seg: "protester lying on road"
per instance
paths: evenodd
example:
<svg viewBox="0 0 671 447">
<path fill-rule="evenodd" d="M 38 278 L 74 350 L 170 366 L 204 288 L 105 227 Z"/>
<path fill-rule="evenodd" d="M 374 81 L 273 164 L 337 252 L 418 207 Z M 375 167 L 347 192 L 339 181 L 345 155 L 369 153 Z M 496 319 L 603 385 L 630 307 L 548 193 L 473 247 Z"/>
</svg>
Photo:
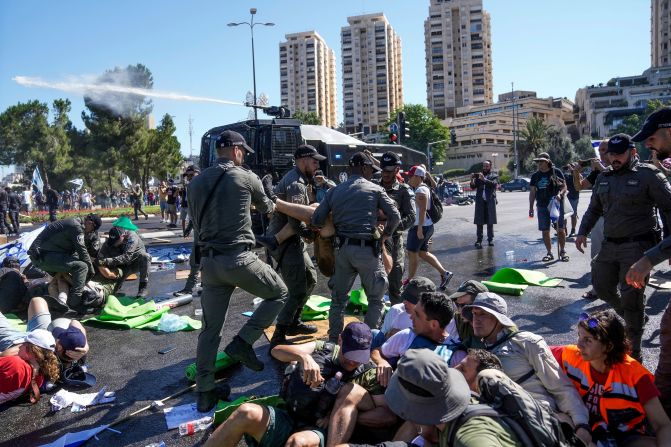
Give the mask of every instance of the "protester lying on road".
<svg viewBox="0 0 671 447">
<path fill-rule="evenodd" d="M 570 423 L 579 438 L 588 443 L 591 439 L 588 422 L 588 413 L 577 392 L 553 356 L 544 339 L 539 335 L 526 331 L 519 331 L 515 324 L 507 315 L 507 304 L 503 298 L 492 292 L 478 294 L 472 304 L 464 307 L 462 313 L 472 324 L 475 337 L 482 338 L 486 349 L 498 356 L 506 374 L 538 400 L 545 402 L 555 411 L 565 413 L 565 415 L 559 415 L 563 422 Z"/>
<path fill-rule="evenodd" d="M 342 374 L 341 382 L 346 383 L 350 382 L 358 384 L 368 390 L 381 394 L 375 375 L 375 367 L 370 362 L 370 344 L 373 336 L 365 323 L 354 322 L 348 324 L 342 332 L 337 345 L 320 341 L 297 345 L 278 345 L 272 349 L 271 355 L 279 361 L 295 363 L 289 367 L 280 395 L 288 402 L 288 410 L 248 403 L 242 405 L 222 424 L 218 427 L 206 443 L 205 447 L 237 446 L 243 435 L 248 445 L 270 447 L 289 445 L 324 447 L 325 429 L 328 423 L 328 413 L 331 408 L 319 407 L 323 396 L 324 382 L 336 377 L 336 373 Z"/>
<path fill-rule="evenodd" d="M 653 382 L 653 376 L 644 366 L 630 356 L 630 344 L 625 334 L 625 327 L 620 317 L 612 309 L 591 314 L 582 313 L 578 325 L 578 344 L 552 348 L 554 355 L 582 398 L 589 411 L 589 420 L 593 440 L 601 445 L 615 445 L 610 443 L 614 441 L 619 445 L 658 446 L 671 446 L 671 422 L 663 409 L 659 398 L 660 394 Z"/>
</svg>

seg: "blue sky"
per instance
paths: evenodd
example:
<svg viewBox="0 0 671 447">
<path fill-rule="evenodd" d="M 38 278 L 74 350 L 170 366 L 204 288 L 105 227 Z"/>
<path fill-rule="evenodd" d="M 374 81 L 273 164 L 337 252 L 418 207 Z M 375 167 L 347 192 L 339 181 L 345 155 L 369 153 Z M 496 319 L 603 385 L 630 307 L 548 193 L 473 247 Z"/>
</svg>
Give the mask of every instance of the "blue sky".
<svg viewBox="0 0 671 447">
<path fill-rule="evenodd" d="M 152 71 L 156 90 L 244 102 L 246 92 L 252 90 L 250 33 L 248 27 L 228 28 L 227 22 L 249 20 L 249 7 L 258 8 L 256 21 L 277 23 L 274 27 L 255 27 L 257 91 L 269 95 L 271 105 L 277 105 L 280 99 L 278 46 L 285 34 L 309 30 L 318 31 L 336 54 L 339 122 L 342 116 L 340 57 L 340 28 L 347 25 L 347 16 L 383 11 L 403 41 L 404 101 L 426 105 L 423 23 L 428 14 L 429 0 L 395 1 L 353 0 L 325 1 L 259 0 L 255 1 L 161 0 L 100 2 L 88 0 L 53 1 L 45 0 L 0 0 L 0 111 L 14 104 L 35 99 L 49 103 L 55 98 L 66 97 L 73 101 L 72 120 L 78 128 L 84 127 L 79 116 L 84 108 L 82 96 L 47 89 L 23 87 L 11 80 L 15 76 L 31 76 L 59 82 L 70 76 L 97 75 L 116 66 L 143 63 Z M 612 77 L 639 74 L 650 65 L 650 0 L 566 0 L 560 1 L 518 0 L 484 0 L 484 8 L 491 14 L 494 95 L 509 91 L 511 81 L 519 89 L 537 91 L 540 96 L 566 97 L 573 99 L 577 88 L 606 81 Z M 247 118 L 247 109 L 239 106 L 160 100 L 154 100 L 154 114 L 157 121 L 166 113 L 173 115 L 184 155 L 189 155 L 188 118 L 192 115 L 194 154 L 198 152 L 200 138 L 209 128 Z"/>
</svg>

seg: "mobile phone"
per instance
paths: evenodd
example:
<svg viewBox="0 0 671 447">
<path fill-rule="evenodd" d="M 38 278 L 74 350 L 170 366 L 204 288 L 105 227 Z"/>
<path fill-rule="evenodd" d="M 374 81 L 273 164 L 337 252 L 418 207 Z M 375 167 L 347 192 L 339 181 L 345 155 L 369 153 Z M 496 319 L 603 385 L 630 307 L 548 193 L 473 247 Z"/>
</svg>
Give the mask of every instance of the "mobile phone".
<svg viewBox="0 0 671 447">
<path fill-rule="evenodd" d="M 168 346 L 170 347 L 166 347 L 158 351 L 159 354 L 166 354 L 174 350 L 176 350 L 176 346 Z"/>
<path fill-rule="evenodd" d="M 592 162 L 595 159 L 590 159 L 586 160 L 580 160 L 579 163 L 581 167 L 587 167 L 591 166 Z"/>
</svg>

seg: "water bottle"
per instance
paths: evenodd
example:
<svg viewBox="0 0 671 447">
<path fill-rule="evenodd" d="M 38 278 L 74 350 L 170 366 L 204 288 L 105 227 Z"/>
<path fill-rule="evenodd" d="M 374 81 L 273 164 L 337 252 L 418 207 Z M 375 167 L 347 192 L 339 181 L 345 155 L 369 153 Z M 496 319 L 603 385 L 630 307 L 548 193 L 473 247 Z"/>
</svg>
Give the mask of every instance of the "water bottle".
<svg viewBox="0 0 671 447">
<path fill-rule="evenodd" d="M 325 384 L 320 394 L 320 397 L 316 414 L 317 419 L 321 419 L 327 415 L 335 402 L 339 390 L 342 384 L 341 380 L 342 378 L 342 372 L 337 372 L 334 377 L 330 378 Z"/>
<path fill-rule="evenodd" d="M 505 252 L 507 262 L 514 262 L 515 260 L 515 254 L 514 250 L 510 250 Z"/>
<path fill-rule="evenodd" d="M 179 425 L 179 434 L 182 436 L 189 436 L 194 434 L 194 433 L 206 430 L 213 422 L 213 418 L 208 416 L 200 419 L 188 422 L 183 423 Z"/>
</svg>

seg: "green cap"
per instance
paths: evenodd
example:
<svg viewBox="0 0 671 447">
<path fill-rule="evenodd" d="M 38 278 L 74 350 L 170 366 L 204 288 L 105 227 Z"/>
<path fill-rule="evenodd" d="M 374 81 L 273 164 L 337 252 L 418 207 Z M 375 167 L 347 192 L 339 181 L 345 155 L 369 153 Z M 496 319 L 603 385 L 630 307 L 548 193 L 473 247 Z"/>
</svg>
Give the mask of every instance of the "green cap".
<svg viewBox="0 0 671 447">
<path fill-rule="evenodd" d="M 124 215 L 115 220 L 112 224 L 114 226 L 128 230 L 134 231 L 138 231 L 138 227 L 132 223 L 129 217 Z"/>
</svg>

